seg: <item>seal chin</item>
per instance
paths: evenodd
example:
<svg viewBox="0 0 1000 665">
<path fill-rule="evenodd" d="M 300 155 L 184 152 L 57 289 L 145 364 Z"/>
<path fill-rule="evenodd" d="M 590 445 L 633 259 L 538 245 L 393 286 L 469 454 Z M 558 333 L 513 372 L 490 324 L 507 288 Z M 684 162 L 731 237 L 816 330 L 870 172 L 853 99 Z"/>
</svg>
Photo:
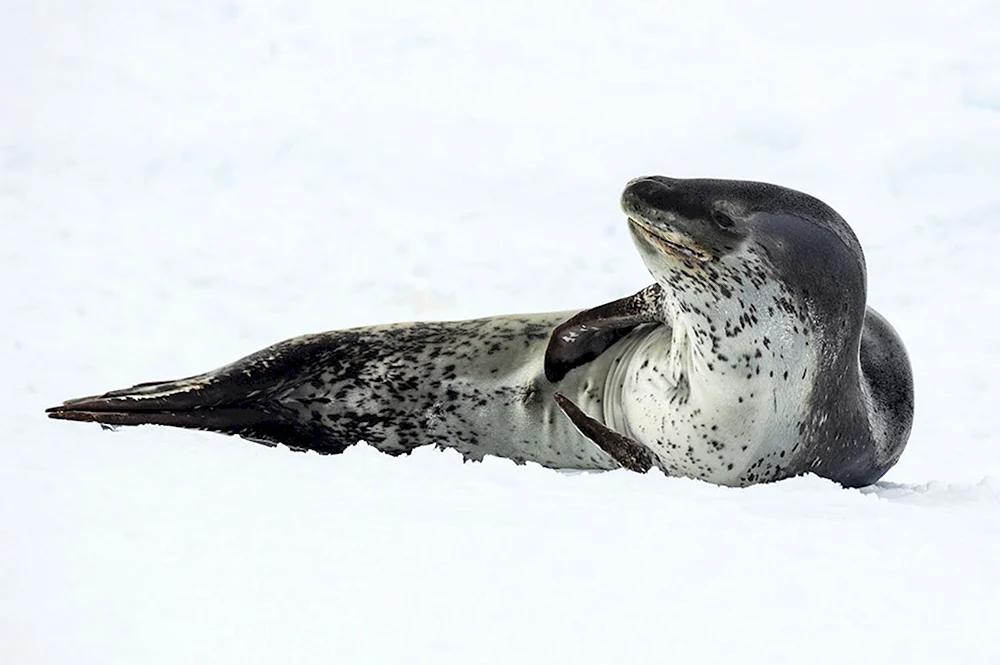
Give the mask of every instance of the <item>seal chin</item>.
<svg viewBox="0 0 1000 665">
<path fill-rule="evenodd" d="M 677 234 L 670 234 L 667 230 L 652 224 L 640 218 L 629 216 L 628 221 L 633 233 L 639 235 L 652 245 L 666 253 L 682 259 L 693 260 L 700 262 L 707 262 L 713 257 L 704 251 L 692 247 L 681 240 Z"/>
</svg>

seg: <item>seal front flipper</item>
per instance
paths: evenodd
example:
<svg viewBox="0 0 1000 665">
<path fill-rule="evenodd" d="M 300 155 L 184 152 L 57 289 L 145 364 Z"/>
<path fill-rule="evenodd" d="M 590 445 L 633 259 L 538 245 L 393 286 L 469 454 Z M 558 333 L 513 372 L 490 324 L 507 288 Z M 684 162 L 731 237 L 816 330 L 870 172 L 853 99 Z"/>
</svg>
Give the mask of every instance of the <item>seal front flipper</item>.
<svg viewBox="0 0 1000 665">
<path fill-rule="evenodd" d="M 569 399 L 557 391 L 554 395 L 554 399 L 581 433 L 608 454 L 625 469 L 642 473 L 649 471 L 653 465 L 653 453 L 646 447 L 638 442 L 611 429 L 587 415 Z"/>
<path fill-rule="evenodd" d="M 579 313 L 553 330 L 544 356 L 544 369 L 546 378 L 553 383 L 560 381 L 570 371 L 593 360 L 640 324 L 663 320 L 661 310 L 664 294 L 660 284 L 654 284 L 633 295 Z"/>
</svg>

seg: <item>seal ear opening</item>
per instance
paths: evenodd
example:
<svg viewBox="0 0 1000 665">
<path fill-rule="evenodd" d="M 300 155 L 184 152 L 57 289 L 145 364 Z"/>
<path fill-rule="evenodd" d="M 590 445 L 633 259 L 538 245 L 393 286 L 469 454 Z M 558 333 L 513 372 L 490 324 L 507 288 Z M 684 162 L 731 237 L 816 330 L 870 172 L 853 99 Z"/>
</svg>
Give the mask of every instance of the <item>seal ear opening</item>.
<svg viewBox="0 0 1000 665">
<path fill-rule="evenodd" d="M 552 384 L 562 380 L 572 369 L 590 362 L 596 358 L 640 324 L 658 321 L 663 292 L 659 284 L 654 284 L 633 295 L 579 313 L 553 330 L 544 356 L 544 369 L 546 377 Z"/>
</svg>

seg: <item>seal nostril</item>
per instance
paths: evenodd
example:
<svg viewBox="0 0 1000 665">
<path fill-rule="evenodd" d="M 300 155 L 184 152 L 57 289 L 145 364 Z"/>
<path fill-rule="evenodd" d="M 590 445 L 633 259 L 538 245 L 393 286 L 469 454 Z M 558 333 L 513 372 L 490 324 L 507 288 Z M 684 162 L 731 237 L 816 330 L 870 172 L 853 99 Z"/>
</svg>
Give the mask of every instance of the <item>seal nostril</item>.
<svg viewBox="0 0 1000 665">
<path fill-rule="evenodd" d="M 725 229 L 729 229 L 735 226 L 734 220 L 726 214 L 720 211 L 715 211 L 713 214 L 713 220 L 718 226 Z"/>
<path fill-rule="evenodd" d="M 629 211 L 640 211 L 644 209 L 667 211 L 673 210 L 677 204 L 674 180 L 660 176 L 648 176 L 631 180 L 623 191 L 622 200 L 622 207 Z"/>
</svg>

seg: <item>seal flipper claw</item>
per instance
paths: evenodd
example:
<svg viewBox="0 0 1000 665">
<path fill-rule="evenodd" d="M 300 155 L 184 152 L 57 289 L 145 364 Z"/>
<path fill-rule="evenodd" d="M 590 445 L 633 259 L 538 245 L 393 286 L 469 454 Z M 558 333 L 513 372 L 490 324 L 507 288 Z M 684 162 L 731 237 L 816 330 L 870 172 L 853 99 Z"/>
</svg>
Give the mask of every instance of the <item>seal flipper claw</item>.
<svg viewBox="0 0 1000 665">
<path fill-rule="evenodd" d="M 554 394 L 554 399 L 581 433 L 608 454 L 625 469 L 641 473 L 649 472 L 653 465 L 653 453 L 645 446 L 635 440 L 614 431 L 586 414 L 570 400 L 558 392 Z"/>
<path fill-rule="evenodd" d="M 663 290 L 659 284 L 654 284 L 633 295 L 580 312 L 554 329 L 545 352 L 544 365 L 546 378 L 553 383 L 560 381 L 570 371 L 593 360 L 640 324 L 661 321 L 660 307 L 663 300 Z"/>
</svg>

